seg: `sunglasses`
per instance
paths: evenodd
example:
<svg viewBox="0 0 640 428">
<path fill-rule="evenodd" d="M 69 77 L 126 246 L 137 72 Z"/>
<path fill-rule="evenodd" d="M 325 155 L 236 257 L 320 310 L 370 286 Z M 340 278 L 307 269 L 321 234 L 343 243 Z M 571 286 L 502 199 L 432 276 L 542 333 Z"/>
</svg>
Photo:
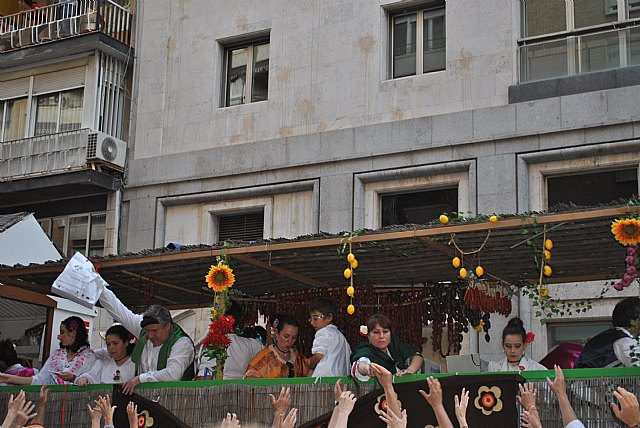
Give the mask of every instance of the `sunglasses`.
<svg viewBox="0 0 640 428">
<path fill-rule="evenodd" d="M 291 378 L 295 377 L 294 367 L 293 363 L 289 362 L 286 363 L 286 364 L 289 370 L 288 377 Z"/>
</svg>

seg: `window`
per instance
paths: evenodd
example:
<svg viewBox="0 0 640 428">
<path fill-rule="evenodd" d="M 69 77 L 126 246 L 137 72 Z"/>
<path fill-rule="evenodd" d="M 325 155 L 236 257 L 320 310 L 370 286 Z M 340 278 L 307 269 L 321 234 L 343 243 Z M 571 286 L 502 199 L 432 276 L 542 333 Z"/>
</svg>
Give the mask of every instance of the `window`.
<svg viewBox="0 0 640 428">
<path fill-rule="evenodd" d="M 551 322 L 547 323 L 548 333 L 548 344 L 550 350 L 556 346 L 564 342 L 574 342 L 584 345 L 589 339 L 606 330 L 611 328 L 611 320 L 607 321 L 572 322 L 553 323 Z"/>
<path fill-rule="evenodd" d="M 608 171 L 590 172 L 572 175 L 556 176 L 547 176 L 548 207 L 553 207 L 558 204 L 572 204 L 584 206 L 592 206 L 609 203 L 618 200 L 631 198 L 638 193 L 638 181 L 637 168 L 630 168 Z"/>
<path fill-rule="evenodd" d="M 445 12 L 444 6 L 407 13 L 395 14 L 391 16 L 391 25 L 392 75 L 395 78 L 437 71 L 445 69 L 446 61 L 445 49 L 446 45 Z"/>
<path fill-rule="evenodd" d="M 457 188 L 449 188 L 436 190 L 407 193 L 386 195 L 382 195 L 382 226 L 387 226 L 395 224 L 424 224 L 439 217 L 444 211 L 449 213 L 458 211 L 458 192 Z"/>
<path fill-rule="evenodd" d="M 83 88 L 51 94 L 41 95 L 36 98 L 36 111 L 34 136 L 39 136 L 80 129 L 82 125 L 83 101 Z"/>
<path fill-rule="evenodd" d="M 246 241 L 253 241 L 263 239 L 264 229 L 264 210 L 257 212 L 228 215 L 218 215 L 218 241 L 223 242 L 227 240 Z"/>
<path fill-rule="evenodd" d="M 0 118 L 2 121 L 2 127 L 0 135 L 0 141 L 10 141 L 20 139 L 25 137 L 27 117 L 28 99 L 26 98 L 20 98 L 18 99 L 8 100 L 1 104 L 0 105 Z"/>
<path fill-rule="evenodd" d="M 225 50 L 226 73 L 225 82 L 225 106 L 231 106 L 267 100 L 268 96 L 269 61 L 270 45 L 268 40 L 263 40 L 259 42 L 230 47 Z"/>
<path fill-rule="evenodd" d="M 106 218 L 106 213 L 92 213 L 79 215 L 40 219 L 38 220 L 41 226 L 54 243 L 63 253 L 67 257 L 71 257 L 77 251 L 87 256 L 101 256 L 104 252 L 104 245 Z"/>
<path fill-rule="evenodd" d="M 523 39 L 520 40 L 521 81 L 532 81 L 611 69 L 636 64 L 638 60 L 637 54 L 640 50 L 640 41 L 637 36 L 635 19 L 640 15 L 640 0 L 522 0 Z"/>
</svg>

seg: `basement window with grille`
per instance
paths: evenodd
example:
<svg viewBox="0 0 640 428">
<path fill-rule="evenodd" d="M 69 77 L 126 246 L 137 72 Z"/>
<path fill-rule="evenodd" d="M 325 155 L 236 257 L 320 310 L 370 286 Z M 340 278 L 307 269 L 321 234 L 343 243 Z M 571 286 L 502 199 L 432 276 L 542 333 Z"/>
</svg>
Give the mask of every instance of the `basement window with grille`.
<svg viewBox="0 0 640 428">
<path fill-rule="evenodd" d="M 580 206 L 594 206 L 631 198 L 638 194 L 638 167 L 605 171 L 585 172 L 570 175 L 554 176 L 547 177 L 547 187 L 548 207 L 552 208 L 560 204 L 572 204 Z"/>
<path fill-rule="evenodd" d="M 264 211 L 228 215 L 218 215 L 218 242 L 222 242 L 230 240 L 237 241 L 253 241 L 263 239 L 264 229 Z"/>
<path fill-rule="evenodd" d="M 458 211 L 458 189 L 457 188 L 451 188 L 395 194 L 382 195 L 382 227 L 397 224 L 425 224 L 437 218 L 443 213 L 450 213 Z"/>
</svg>

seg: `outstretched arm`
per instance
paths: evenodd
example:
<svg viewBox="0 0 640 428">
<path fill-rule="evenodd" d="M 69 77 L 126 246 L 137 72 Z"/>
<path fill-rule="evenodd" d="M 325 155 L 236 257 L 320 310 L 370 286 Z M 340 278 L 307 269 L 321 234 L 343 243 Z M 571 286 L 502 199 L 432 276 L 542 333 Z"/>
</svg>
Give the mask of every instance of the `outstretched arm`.
<svg viewBox="0 0 640 428">
<path fill-rule="evenodd" d="M 432 408 L 436 417 L 440 428 L 453 428 L 453 425 L 448 416 L 444 408 L 442 400 L 442 390 L 439 381 L 433 377 L 427 378 L 427 383 L 429 387 L 429 391 L 428 395 L 423 389 L 418 391 Z"/>
<path fill-rule="evenodd" d="M 135 314 L 125 306 L 109 288 L 105 286 L 100 298 L 100 302 L 103 308 L 116 320 L 123 324 L 124 327 L 135 336 L 138 338 L 141 330 L 140 324 L 142 320 L 142 315 Z"/>
<path fill-rule="evenodd" d="M 566 382 L 561 368 L 557 365 L 554 366 L 555 374 L 555 380 L 552 382 L 548 376 L 546 380 L 553 392 L 556 394 L 563 420 L 563 426 L 567 426 L 571 422 L 578 419 L 570 403 L 566 390 Z"/>
<path fill-rule="evenodd" d="M 44 416 L 46 412 L 46 406 L 48 401 L 49 389 L 47 385 L 43 385 L 40 390 L 37 411 L 37 415 L 31 423 L 36 424 L 44 425 Z"/>
<path fill-rule="evenodd" d="M 637 397 L 633 393 L 626 391 L 623 387 L 618 387 L 614 394 L 615 398 L 619 401 L 620 405 L 619 407 L 614 403 L 611 404 L 613 410 L 617 418 L 626 424 L 630 427 L 635 427 L 640 425 L 640 409 Z"/>
</svg>

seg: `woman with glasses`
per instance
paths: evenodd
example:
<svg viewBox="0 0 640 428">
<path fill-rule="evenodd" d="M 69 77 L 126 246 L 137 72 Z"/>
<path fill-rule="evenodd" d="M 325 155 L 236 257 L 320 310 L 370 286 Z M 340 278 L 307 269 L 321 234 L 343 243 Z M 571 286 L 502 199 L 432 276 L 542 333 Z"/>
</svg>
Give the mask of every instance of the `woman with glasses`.
<svg viewBox="0 0 640 428">
<path fill-rule="evenodd" d="M 272 335 L 273 343 L 258 353 L 249 364 L 244 377 L 247 378 L 273 378 L 302 377 L 307 376 L 307 359 L 298 353 L 293 347 L 297 340 L 299 329 L 299 325 L 296 319 L 287 315 L 278 315 L 272 323 Z"/>
</svg>

